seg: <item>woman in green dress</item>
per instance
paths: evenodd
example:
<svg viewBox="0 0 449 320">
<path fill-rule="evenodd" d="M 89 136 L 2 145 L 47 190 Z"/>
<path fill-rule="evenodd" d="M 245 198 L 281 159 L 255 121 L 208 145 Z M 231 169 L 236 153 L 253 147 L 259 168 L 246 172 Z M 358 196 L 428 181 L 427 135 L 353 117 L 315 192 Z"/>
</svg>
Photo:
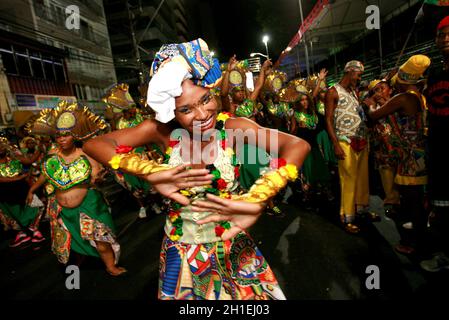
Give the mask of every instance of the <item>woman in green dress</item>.
<svg viewBox="0 0 449 320">
<path fill-rule="evenodd" d="M 327 90 L 326 81 L 326 76 L 328 72 L 326 69 L 321 69 L 320 73 L 313 79 L 311 88 L 313 89 L 313 98 L 316 105 L 316 109 L 318 117 L 318 126 L 317 143 L 326 163 L 330 169 L 336 169 L 337 165 L 338 165 L 334 150 L 325 126 L 325 98 Z"/>
<path fill-rule="evenodd" d="M 38 228 L 40 223 L 41 213 L 37 207 L 31 207 L 25 204 L 26 195 L 29 187 L 26 181 L 29 175 L 24 170 L 23 164 L 18 158 L 20 151 L 12 146 L 6 138 L 0 138 L 0 221 L 3 225 L 5 231 L 11 229 L 16 230 L 17 233 L 14 239 L 10 244 L 11 247 L 16 247 L 31 240 L 34 244 L 45 240 Z M 27 234 L 28 231 L 32 233 L 32 236 Z"/>
<path fill-rule="evenodd" d="M 291 121 L 292 124 L 290 133 L 296 135 L 305 140 L 310 144 L 312 149 L 305 161 L 301 171 L 302 185 L 303 190 L 307 198 L 310 196 L 310 191 L 314 191 L 318 192 L 328 189 L 330 182 L 330 173 L 317 142 L 318 126 L 318 115 L 309 90 L 304 85 L 298 85 L 290 90 L 296 90 L 296 94 L 291 94 L 294 100 L 293 105 L 294 112 Z"/>
<path fill-rule="evenodd" d="M 40 116 L 31 126 L 29 133 L 43 135 L 52 135 L 56 137 L 57 148 L 50 151 L 43 161 L 41 170 L 42 174 L 28 192 L 28 202 L 32 199 L 34 192 L 48 181 L 54 193 L 49 197 L 48 212 L 50 219 L 52 242 L 52 250 L 56 255 L 60 263 L 67 264 L 72 251 L 82 255 L 100 257 L 103 261 L 109 274 L 117 276 L 127 271 L 123 268 L 117 266 L 120 251 L 120 247 L 116 240 L 114 224 L 109 209 L 100 192 L 96 190 L 94 186 L 101 174 L 102 168 L 99 164 L 88 156 L 79 148 L 75 147 L 75 140 L 83 141 L 105 129 L 106 125 L 104 121 L 84 107 L 62 101 L 56 109 L 45 109 L 41 111 Z"/>
</svg>

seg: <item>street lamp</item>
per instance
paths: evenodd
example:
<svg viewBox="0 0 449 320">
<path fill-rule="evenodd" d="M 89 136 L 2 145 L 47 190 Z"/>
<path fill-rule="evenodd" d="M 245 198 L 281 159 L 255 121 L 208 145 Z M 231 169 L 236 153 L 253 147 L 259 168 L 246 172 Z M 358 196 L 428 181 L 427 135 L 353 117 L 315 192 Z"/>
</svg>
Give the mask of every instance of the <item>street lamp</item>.
<svg viewBox="0 0 449 320">
<path fill-rule="evenodd" d="M 264 57 L 266 59 L 268 59 L 268 56 L 261 53 L 255 52 L 257 53 L 252 53 L 251 52 L 250 57 L 253 57 L 257 55 Z"/>
<path fill-rule="evenodd" d="M 269 55 L 268 46 L 267 44 L 269 40 L 269 36 L 268 35 L 264 35 L 262 40 L 265 45 L 266 49 L 266 53 L 267 59 L 269 59 Z"/>
</svg>

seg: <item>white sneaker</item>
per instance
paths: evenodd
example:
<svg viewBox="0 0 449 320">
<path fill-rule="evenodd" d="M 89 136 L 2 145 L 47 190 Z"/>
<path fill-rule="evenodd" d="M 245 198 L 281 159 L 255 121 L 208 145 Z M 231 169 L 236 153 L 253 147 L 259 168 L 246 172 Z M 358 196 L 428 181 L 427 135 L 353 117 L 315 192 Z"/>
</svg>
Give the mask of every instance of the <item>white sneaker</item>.
<svg viewBox="0 0 449 320">
<path fill-rule="evenodd" d="M 436 272 L 440 271 L 444 269 L 449 269 L 449 258 L 443 253 L 437 253 L 439 254 L 435 254 L 433 258 L 429 260 L 427 260 L 421 261 L 420 266 L 425 270 L 429 272 Z"/>
<path fill-rule="evenodd" d="M 162 211 L 161 210 L 160 206 L 158 204 L 154 203 L 152 207 L 152 210 L 157 214 L 161 214 Z"/>
<path fill-rule="evenodd" d="M 138 213 L 139 218 L 146 218 L 147 216 L 145 207 L 141 207 L 139 211 L 139 215 Z"/>
<path fill-rule="evenodd" d="M 411 230 L 413 229 L 413 223 L 411 222 L 407 222 L 402 225 L 402 226 L 404 229 Z"/>
</svg>

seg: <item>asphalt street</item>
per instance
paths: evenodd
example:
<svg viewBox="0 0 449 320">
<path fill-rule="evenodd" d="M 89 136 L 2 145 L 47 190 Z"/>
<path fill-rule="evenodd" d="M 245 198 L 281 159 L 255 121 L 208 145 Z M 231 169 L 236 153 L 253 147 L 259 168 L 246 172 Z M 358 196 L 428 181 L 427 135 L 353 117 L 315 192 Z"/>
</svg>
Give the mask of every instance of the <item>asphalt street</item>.
<svg viewBox="0 0 449 320">
<path fill-rule="evenodd" d="M 320 210 L 306 210 L 293 196 L 289 204 L 282 205 L 284 216 L 272 216 L 264 214 L 250 232 L 272 268 L 287 298 L 295 300 L 391 300 L 409 298 L 430 298 L 443 293 L 449 282 L 449 271 L 431 274 L 419 269 L 418 261 L 395 252 L 394 247 L 399 239 L 393 221 L 383 215 L 382 203 L 379 197 L 371 196 L 371 207 L 383 217 L 381 222 L 364 224 L 361 234 L 352 235 L 345 232 L 338 222 L 335 205 L 325 203 L 320 205 Z M 99 259 L 87 258 L 81 266 L 80 290 L 68 290 L 65 285 L 67 275 L 50 250 L 48 221 L 42 222 L 42 230 L 47 240 L 39 244 L 26 244 L 17 248 L 7 246 L 14 233 L 0 231 L 0 286 L 2 294 L 8 299 L 17 300 L 47 299 L 70 300 L 155 300 L 157 296 L 159 253 L 163 232 L 164 216 L 149 212 L 146 219 L 138 219 L 138 205 L 124 190 L 112 196 L 112 214 L 116 224 L 122 251 L 119 264 L 129 269 L 125 277 L 115 278 L 106 273 Z M 368 289 L 365 282 L 371 273 L 366 271 L 368 266 L 375 266 L 379 272 L 379 288 Z"/>
</svg>

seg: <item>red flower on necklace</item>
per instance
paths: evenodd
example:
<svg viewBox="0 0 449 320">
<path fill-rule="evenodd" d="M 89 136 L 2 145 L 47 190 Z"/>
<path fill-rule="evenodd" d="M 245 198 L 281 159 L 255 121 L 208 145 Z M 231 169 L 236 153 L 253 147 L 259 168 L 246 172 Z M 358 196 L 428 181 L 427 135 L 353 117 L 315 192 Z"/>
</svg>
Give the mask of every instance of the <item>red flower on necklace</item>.
<svg viewBox="0 0 449 320">
<path fill-rule="evenodd" d="M 179 140 L 170 140 L 169 143 L 169 147 L 173 147 L 172 148 L 178 144 L 179 142 Z"/>
<path fill-rule="evenodd" d="M 235 178 L 238 179 L 240 175 L 239 171 L 239 167 L 237 166 L 235 166 L 234 169 Z"/>
<path fill-rule="evenodd" d="M 117 154 L 121 154 L 128 153 L 133 150 L 133 147 L 124 145 L 120 145 L 116 147 L 115 151 Z"/>
<path fill-rule="evenodd" d="M 220 113 L 230 116 L 228 117 L 234 117 L 234 115 L 233 114 L 229 112 L 224 111 Z"/>
<path fill-rule="evenodd" d="M 225 229 L 225 228 L 220 225 L 216 225 L 215 229 L 215 233 L 218 237 L 222 237 L 220 236 L 224 233 Z"/>
<path fill-rule="evenodd" d="M 223 179 L 221 178 L 216 181 L 217 185 L 217 189 L 222 190 L 226 189 L 227 185 L 226 181 Z"/>
</svg>

